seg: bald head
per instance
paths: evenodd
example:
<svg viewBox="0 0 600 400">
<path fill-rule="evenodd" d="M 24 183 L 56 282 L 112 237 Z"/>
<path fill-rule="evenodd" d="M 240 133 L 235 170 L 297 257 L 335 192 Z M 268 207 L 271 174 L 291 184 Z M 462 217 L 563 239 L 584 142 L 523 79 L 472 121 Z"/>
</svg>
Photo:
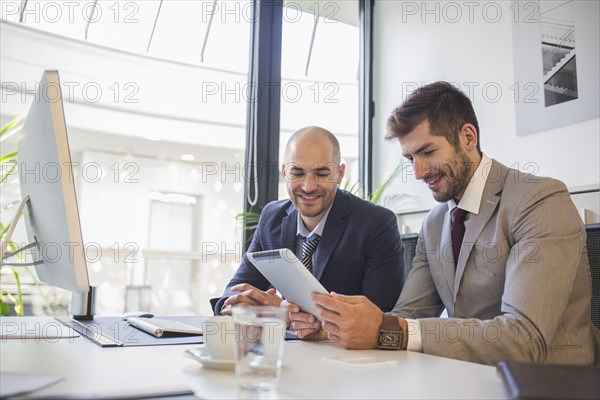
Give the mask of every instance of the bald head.
<svg viewBox="0 0 600 400">
<path fill-rule="evenodd" d="M 284 157 L 284 162 L 281 167 L 282 176 L 291 200 L 296 207 L 305 226 L 309 231 L 313 230 L 333 204 L 337 191 L 337 185 L 341 183 L 345 173 L 345 165 L 341 164 L 340 150 L 339 143 L 333 134 L 327 130 L 319 127 L 311 126 L 297 131 L 292 135 L 287 144 Z"/>
<path fill-rule="evenodd" d="M 325 143 L 331 146 L 332 153 L 332 160 L 335 164 L 339 165 L 341 161 L 340 146 L 336 137 L 329 131 L 323 128 L 316 126 L 308 126 L 300 129 L 293 133 L 286 146 L 284 157 L 284 163 L 290 163 L 292 150 L 301 151 L 303 147 L 312 146 L 321 146 Z"/>
</svg>

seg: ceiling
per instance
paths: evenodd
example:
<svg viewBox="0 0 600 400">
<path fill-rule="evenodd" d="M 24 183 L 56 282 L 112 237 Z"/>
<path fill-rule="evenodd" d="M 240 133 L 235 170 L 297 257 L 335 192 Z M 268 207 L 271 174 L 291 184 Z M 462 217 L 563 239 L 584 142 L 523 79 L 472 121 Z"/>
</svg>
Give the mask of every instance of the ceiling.
<svg viewBox="0 0 600 400">
<path fill-rule="evenodd" d="M 0 115 L 3 123 L 18 115 L 26 113 L 36 90 L 36 85 L 44 69 L 60 70 L 72 151 L 90 149 L 128 153 L 177 160 L 183 154 L 195 154 L 197 160 L 217 149 L 228 149 L 231 154 L 241 153 L 245 147 L 245 133 L 247 100 L 244 96 L 247 74 L 248 34 L 242 26 L 246 41 L 236 37 L 234 42 L 222 42 L 223 38 L 237 35 L 230 28 L 240 29 L 244 22 L 228 26 L 222 15 L 216 18 L 211 30 L 205 56 L 211 61 L 204 64 L 181 55 L 191 53 L 189 45 L 197 47 L 206 32 L 200 30 L 183 42 L 178 37 L 164 36 L 179 28 L 168 24 L 177 4 L 188 6 L 199 2 L 166 1 L 159 19 L 155 20 L 156 9 L 142 9 L 155 2 L 127 2 L 140 5 L 135 34 L 127 24 L 105 28 L 102 21 L 89 27 L 87 42 L 81 39 L 86 26 L 76 19 L 62 27 L 57 24 L 36 24 L 31 12 L 26 15 L 26 23 L 11 22 L 4 14 L 0 25 L 0 67 L 2 82 L 2 108 Z M 296 10 L 331 17 L 333 21 L 356 25 L 358 14 L 358 1 L 300 1 L 286 1 L 286 18 L 293 22 Z M 323 113 L 323 104 L 307 104 L 307 114 L 319 114 L 323 124 L 343 137 L 356 137 L 356 126 L 343 107 L 331 103 Z M 294 112 L 286 113 L 285 103 L 282 107 L 282 133 L 287 136 L 297 128 Z M 143 52 L 151 32 L 152 21 L 158 24 L 148 55 Z M 294 82 L 300 82 L 306 92 L 310 92 L 315 80 L 293 78 Z M 44 7 L 44 2 L 28 1 L 29 11 Z M 341 88 L 341 96 L 345 99 L 344 90 L 356 91 L 355 84 L 351 83 Z M 111 2 L 99 0 L 98 4 L 106 15 Z M 181 23 L 194 20 L 180 12 L 176 19 Z M 2 152 L 16 146 L 14 139 L 3 145 Z M 304 42 L 310 40 L 309 30 L 301 34 Z M 134 36 L 139 38 L 135 44 L 123 44 Z M 348 77 L 355 74 L 355 66 L 350 65 Z M 234 102 L 228 91 L 236 87 Z M 316 61 L 313 67 L 317 76 L 320 70 Z M 102 32 L 113 32 L 104 38 L 100 37 Z M 122 44 L 125 48 L 114 48 L 114 44 Z M 337 67 L 335 72 L 341 75 L 341 68 Z"/>
</svg>

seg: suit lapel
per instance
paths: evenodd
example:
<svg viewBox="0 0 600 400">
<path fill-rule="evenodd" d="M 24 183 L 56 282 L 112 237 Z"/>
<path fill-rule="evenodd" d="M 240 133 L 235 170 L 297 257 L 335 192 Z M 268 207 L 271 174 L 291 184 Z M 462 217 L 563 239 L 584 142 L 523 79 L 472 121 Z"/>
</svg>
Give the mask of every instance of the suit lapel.
<svg viewBox="0 0 600 400">
<path fill-rule="evenodd" d="M 454 285 L 455 289 L 454 292 L 456 296 L 469 256 L 477 240 L 498 206 L 500 199 L 499 193 L 502 191 L 508 170 L 505 166 L 493 160 L 490 172 L 490 176 L 485 185 L 478 215 L 473 214 L 469 216 L 470 220 L 468 224 L 468 228 L 465 232 L 463 243 L 457 264 L 455 281 Z"/>
<path fill-rule="evenodd" d="M 287 248 L 291 250 L 296 254 L 297 240 L 296 234 L 297 232 L 297 217 L 298 213 L 297 210 L 292 203 L 287 210 L 287 216 L 284 217 L 282 221 L 281 232 L 281 244 L 282 248 Z"/>
<path fill-rule="evenodd" d="M 315 254 L 315 262 L 313 266 L 313 272 L 316 278 L 320 279 L 329 260 L 332 254 L 344 232 L 347 226 L 347 221 L 346 217 L 350 214 L 350 210 L 349 199 L 342 191 L 338 189 L 331 209 L 328 216 L 323 233 Z"/>
</svg>

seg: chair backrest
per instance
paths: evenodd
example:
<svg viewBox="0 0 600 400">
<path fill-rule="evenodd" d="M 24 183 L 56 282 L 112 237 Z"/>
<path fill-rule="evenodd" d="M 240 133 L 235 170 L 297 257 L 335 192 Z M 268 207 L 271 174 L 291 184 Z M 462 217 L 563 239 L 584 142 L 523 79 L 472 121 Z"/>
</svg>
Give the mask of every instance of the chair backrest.
<svg viewBox="0 0 600 400">
<path fill-rule="evenodd" d="M 595 327 L 600 328 L 600 224 L 588 224 L 586 227 L 587 239 L 586 243 L 592 281 L 592 297 L 591 318 Z"/>
</svg>

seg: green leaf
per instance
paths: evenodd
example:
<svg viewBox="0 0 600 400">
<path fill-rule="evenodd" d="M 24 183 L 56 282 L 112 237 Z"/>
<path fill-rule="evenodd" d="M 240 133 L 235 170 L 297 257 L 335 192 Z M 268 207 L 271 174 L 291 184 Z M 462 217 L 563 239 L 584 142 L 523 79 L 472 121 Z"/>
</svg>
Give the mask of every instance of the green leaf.
<svg viewBox="0 0 600 400">
<path fill-rule="evenodd" d="M 18 116 L 10 122 L 0 130 L 0 139 L 12 132 L 13 128 L 16 128 L 19 123 L 23 120 L 23 116 Z"/>
<path fill-rule="evenodd" d="M 5 227 L 1 222 L 0 224 L 0 239 L 3 239 L 7 232 L 10 226 L 10 225 Z M 16 245 L 13 241 L 9 241 L 8 244 L 8 249 L 13 252 L 17 250 L 17 246 Z M 19 255 L 15 255 L 18 257 L 19 257 Z M 1 265 L 0 268 L 2 267 Z"/>
<path fill-rule="evenodd" d="M 382 199 L 383 194 L 390 184 L 396 179 L 403 169 L 403 165 L 401 161 L 393 172 L 383 184 L 373 192 L 369 195 L 364 195 L 360 193 L 360 187 L 358 181 L 353 184 L 348 188 L 351 183 L 347 180 L 341 188 L 368 201 L 375 203 L 379 203 Z"/>
<path fill-rule="evenodd" d="M 238 213 L 235 218 L 238 222 L 242 224 L 244 230 L 253 230 L 257 228 L 258 222 L 260 218 L 260 213 L 251 211 L 247 212 Z"/>
<path fill-rule="evenodd" d="M 16 158 L 19 152 L 16 151 L 0 156 L 0 162 L 6 162 Z"/>
<path fill-rule="evenodd" d="M 3 292 L 3 295 L 6 295 L 14 304 L 15 312 L 17 316 L 23 316 L 24 311 L 24 307 L 20 280 L 18 272 L 12 267 L 8 266 L 2 266 L 12 272 L 16 282 L 17 290 L 17 297 L 14 297 L 11 293 Z"/>
<path fill-rule="evenodd" d="M 22 316 L 24 312 L 23 299 L 19 274 L 13 267 L 4 265 L 0 267 L 5 271 L 7 270 L 13 273 L 16 284 L 17 294 L 16 298 L 13 294 L 5 292 L 0 293 L 0 315 L 7 315 L 10 311 L 9 304 L 3 299 L 4 295 L 9 300 L 14 303 L 15 312 L 18 316 Z M 0 156 L 0 163 L 13 163 L 10 167 L 3 165 L 2 171 L 7 170 L 7 172 L 0 177 L 0 185 L 5 184 L 17 167 L 17 161 L 12 161 L 17 158 L 19 152 L 15 151 L 10 153 Z M 14 119 L 0 130 L 0 141 L 4 141 L 13 134 L 18 133 L 20 129 L 20 124 L 23 119 L 22 115 Z M 0 222 L 0 238 L 4 238 L 9 226 L 5 226 Z M 15 250 L 16 246 L 13 242 L 9 242 L 8 247 L 11 251 Z"/>
<path fill-rule="evenodd" d="M 0 316 L 5 316 L 9 314 L 10 313 L 10 309 L 9 304 L 2 300 L 2 299 L 0 294 Z"/>
<path fill-rule="evenodd" d="M 381 199 L 384 192 L 387 188 L 397 177 L 403 169 L 403 164 L 404 163 L 400 162 L 393 172 L 383 184 L 376 190 L 372 193 L 369 200 L 375 203 L 379 203 Z"/>
<path fill-rule="evenodd" d="M 20 279 L 19 274 L 15 269 L 11 267 L 10 269 L 12 270 L 16 282 L 18 295 L 18 300 L 15 304 L 15 310 L 17 315 L 22 317 L 24 313 L 24 309 L 23 298 Z"/>
<path fill-rule="evenodd" d="M 17 166 L 17 165 L 16 161 L 8 170 L 5 175 L 1 177 L 0 181 L 0 185 L 5 183 L 10 175 L 13 173 Z M 3 159 L 12 155 L 13 153 L 15 158 L 17 154 L 17 152 L 15 152 L 8 155 L 3 156 L 2 159 Z M 4 162 L 6 161 L 1 161 Z"/>
</svg>

